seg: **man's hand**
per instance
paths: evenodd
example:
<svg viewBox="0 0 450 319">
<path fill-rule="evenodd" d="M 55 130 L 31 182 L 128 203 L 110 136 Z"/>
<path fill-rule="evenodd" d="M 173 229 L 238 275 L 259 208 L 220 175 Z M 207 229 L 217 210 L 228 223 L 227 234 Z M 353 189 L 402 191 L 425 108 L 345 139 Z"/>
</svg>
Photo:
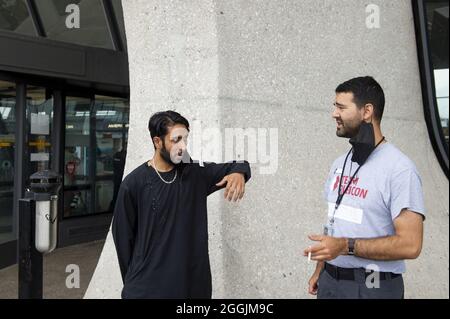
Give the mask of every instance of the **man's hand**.
<svg viewBox="0 0 450 319">
<path fill-rule="evenodd" d="M 226 183 L 226 188 L 224 198 L 230 201 L 234 201 L 235 202 L 242 199 L 244 195 L 245 191 L 245 179 L 244 174 L 240 173 L 234 173 L 224 177 L 220 182 L 215 185 L 222 188 Z"/>
<path fill-rule="evenodd" d="M 315 272 L 310 279 L 308 284 L 309 284 L 308 290 L 309 294 L 313 295 L 317 295 L 318 291 L 318 284 L 317 284 L 319 279 L 320 273 Z"/>
<path fill-rule="evenodd" d="M 317 235 L 309 235 L 309 239 L 313 241 L 320 242 L 316 245 L 304 250 L 304 256 L 308 256 L 311 251 L 311 259 L 317 261 L 329 261 L 333 260 L 340 255 L 346 255 L 348 251 L 348 246 L 347 239 L 343 238 L 336 238 L 327 236 Z"/>
</svg>

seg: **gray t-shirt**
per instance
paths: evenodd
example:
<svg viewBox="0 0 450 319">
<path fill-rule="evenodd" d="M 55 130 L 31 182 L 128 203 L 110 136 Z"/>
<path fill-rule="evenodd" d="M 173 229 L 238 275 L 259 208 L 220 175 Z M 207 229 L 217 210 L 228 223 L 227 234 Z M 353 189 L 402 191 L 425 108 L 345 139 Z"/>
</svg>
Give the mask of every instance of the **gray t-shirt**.
<svg viewBox="0 0 450 319">
<path fill-rule="evenodd" d="M 359 238 L 375 238 L 395 235 L 394 221 L 404 208 L 425 216 L 425 212 L 421 180 L 414 163 L 392 144 L 386 143 L 377 147 L 359 171 L 348 190 L 335 216 L 334 237 Z M 401 273 L 406 272 L 404 260 L 392 261 L 377 261 L 351 256 L 340 256 L 329 263 L 344 268 L 362 268 L 386 272 Z M 328 217 L 332 216 L 338 194 L 339 183 L 346 155 L 346 154 L 337 159 L 332 166 L 325 187 L 325 198 L 328 203 Z M 351 160 L 352 153 L 350 155 L 343 175 L 342 192 L 359 165 Z"/>
</svg>

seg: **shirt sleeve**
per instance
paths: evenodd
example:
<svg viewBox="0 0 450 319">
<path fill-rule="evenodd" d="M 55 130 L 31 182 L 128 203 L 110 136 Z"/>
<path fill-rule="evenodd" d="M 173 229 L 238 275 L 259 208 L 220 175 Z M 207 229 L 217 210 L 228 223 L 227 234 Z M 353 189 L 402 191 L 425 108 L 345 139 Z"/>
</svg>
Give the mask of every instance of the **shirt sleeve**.
<svg viewBox="0 0 450 319">
<path fill-rule="evenodd" d="M 325 182 L 323 190 L 323 194 L 322 194 L 325 201 L 328 202 L 329 192 L 333 192 L 337 189 L 340 177 L 342 170 L 341 170 L 338 175 L 338 168 L 342 167 L 340 163 L 341 163 L 341 158 L 337 158 L 332 164 L 329 170 L 326 182 Z M 343 158 L 342 161 L 343 163 Z"/>
<path fill-rule="evenodd" d="M 246 161 L 240 162 L 234 161 L 227 163 L 220 164 L 212 163 L 204 163 L 203 171 L 207 183 L 208 195 L 209 195 L 225 187 L 225 186 L 220 187 L 216 186 L 225 176 L 235 173 L 240 173 L 244 174 L 246 183 L 251 177 L 251 171 L 249 163 Z"/>
<path fill-rule="evenodd" d="M 128 188 L 123 182 L 119 189 L 113 215 L 112 229 L 112 233 L 117 253 L 122 279 L 124 281 L 133 252 L 136 232 L 136 224 L 137 218 L 136 216 L 137 212 L 135 204 Z"/>
<path fill-rule="evenodd" d="M 328 176 L 324 185 L 323 192 L 323 194 L 322 194 L 325 201 L 328 202 L 328 196 L 330 189 L 330 184 L 332 181 L 333 176 L 334 176 L 333 172 L 333 168 L 331 168 L 328 174 Z"/>
<path fill-rule="evenodd" d="M 425 211 L 422 187 L 421 179 L 416 170 L 410 168 L 393 175 L 390 181 L 390 209 L 392 220 L 396 219 L 404 209 L 420 214 L 425 220 Z"/>
</svg>

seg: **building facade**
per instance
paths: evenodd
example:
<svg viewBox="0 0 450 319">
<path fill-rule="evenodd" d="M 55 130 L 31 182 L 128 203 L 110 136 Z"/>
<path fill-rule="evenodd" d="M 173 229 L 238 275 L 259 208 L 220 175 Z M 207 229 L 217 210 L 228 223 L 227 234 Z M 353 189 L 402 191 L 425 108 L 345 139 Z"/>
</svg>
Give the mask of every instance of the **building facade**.
<svg viewBox="0 0 450 319">
<path fill-rule="evenodd" d="M 42 1 L 1 0 L 0 8 L 0 268 L 16 263 L 18 212 L 18 200 L 23 197 L 26 189 L 29 185 L 29 176 L 38 171 L 48 169 L 58 172 L 63 177 L 64 185 L 59 195 L 59 247 L 105 238 L 111 220 L 114 197 L 122 178 L 128 134 L 129 104 L 128 62 L 122 12 L 120 1 L 87 0 L 83 1 L 46 0 Z M 76 19 L 79 12 L 80 28 L 72 27 L 70 14 Z M 69 10 L 73 4 L 77 4 L 78 12 Z"/>
</svg>

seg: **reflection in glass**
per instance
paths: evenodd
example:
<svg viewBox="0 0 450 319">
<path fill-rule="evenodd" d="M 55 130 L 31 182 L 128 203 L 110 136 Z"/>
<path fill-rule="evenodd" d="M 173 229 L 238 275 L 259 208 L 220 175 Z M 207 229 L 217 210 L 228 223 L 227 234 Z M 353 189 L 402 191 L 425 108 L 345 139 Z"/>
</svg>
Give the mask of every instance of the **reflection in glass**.
<svg viewBox="0 0 450 319">
<path fill-rule="evenodd" d="M 87 98 L 70 97 L 66 97 L 66 118 L 64 168 L 64 217 L 68 217 L 89 214 L 90 191 L 91 187 L 89 181 L 89 150 L 90 144 L 89 140 L 90 132 L 90 116 L 91 100 Z"/>
<path fill-rule="evenodd" d="M 15 239 L 14 229 L 12 224 L 13 218 L 14 166 L 15 134 L 15 127 L 16 121 L 15 117 L 16 95 L 16 91 L 15 84 L 7 82 L 0 81 L 0 244 L 10 241 Z"/>
<path fill-rule="evenodd" d="M 434 73 L 434 77 L 437 105 L 442 131 L 448 150 L 449 140 L 449 22 L 449 1 L 436 1 L 426 0 L 426 8 L 428 32 L 430 51 Z"/>
<path fill-rule="evenodd" d="M 124 21 L 123 9 L 122 7 L 121 0 L 112 0 L 112 2 L 115 14 L 120 32 L 120 35 L 123 43 L 126 48 L 127 43 L 126 38 L 125 28 Z"/>
<path fill-rule="evenodd" d="M 127 99 L 103 96 L 96 96 L 93 102 L 88 98 L 66 97 L 66 127 L 65 158 L 64 195 L 64 216 L 69 217 L 110 212 L 113 210 L 116 196 L 122 179 L 125 161 L 129 118 L 129 105 Z M 89 162 L 89 154 L 95 154 L 95 163 Z"/>
<path fill-rule="evenodd" d="M 40 0 L 35 2 L 40 16 L 43 23 L 45 32 L 48 38 L 61 41 L 90 46 L 112 49 L 113 47 L 106 19 L 101 0 Z M 76 12 L 68 10 L 68 6 L 73 4 L 79 7 L 79 13 L 80 28 L 68 28 L 66 24 L 67 21 L 71 22 L 75 16 Z"/>
<path fill-rule="evenodd" d="M 127 100 L 116 98 L 101 96 L 96 96 L 95 100 L 96 118 L 96 136 L 97 150 L 96 173 L 96 212 L 105 212 L 113 210 L 118 189 L 122 180 L 125 162 L 127 141 L 128 137 L 129 107 Z"/>
<path fill-rule="evenodd" d="M 53 96 L 44 88 L 29 86 L 27 88 L 27 117 L 29 125 L 29 134 L 28 143 L 30 155 L 30 162 L 29 171 L 25 172 L 27 177 L 39 171 L 53 169 L 50 167 L 51 155 L 51 138 L 53 118 Z"/>
<path fill-rule="evenodd" d="M 449 69 L 443 69 L 441 70 L 435 70 L 434 74 L 436 86 L 436 96 L 441 125 L 443 130 L 444 137 L 448 146 L 449 142 Z"/>
<path fill-rule="evenodd" d="M 30 17 L 25 0 L 0 0 L 0 30 L 4 30 L 16 32 L 22 34 L 32 35 L 36 35 L 36 34 L 32 20 Z"/>
</svg>

